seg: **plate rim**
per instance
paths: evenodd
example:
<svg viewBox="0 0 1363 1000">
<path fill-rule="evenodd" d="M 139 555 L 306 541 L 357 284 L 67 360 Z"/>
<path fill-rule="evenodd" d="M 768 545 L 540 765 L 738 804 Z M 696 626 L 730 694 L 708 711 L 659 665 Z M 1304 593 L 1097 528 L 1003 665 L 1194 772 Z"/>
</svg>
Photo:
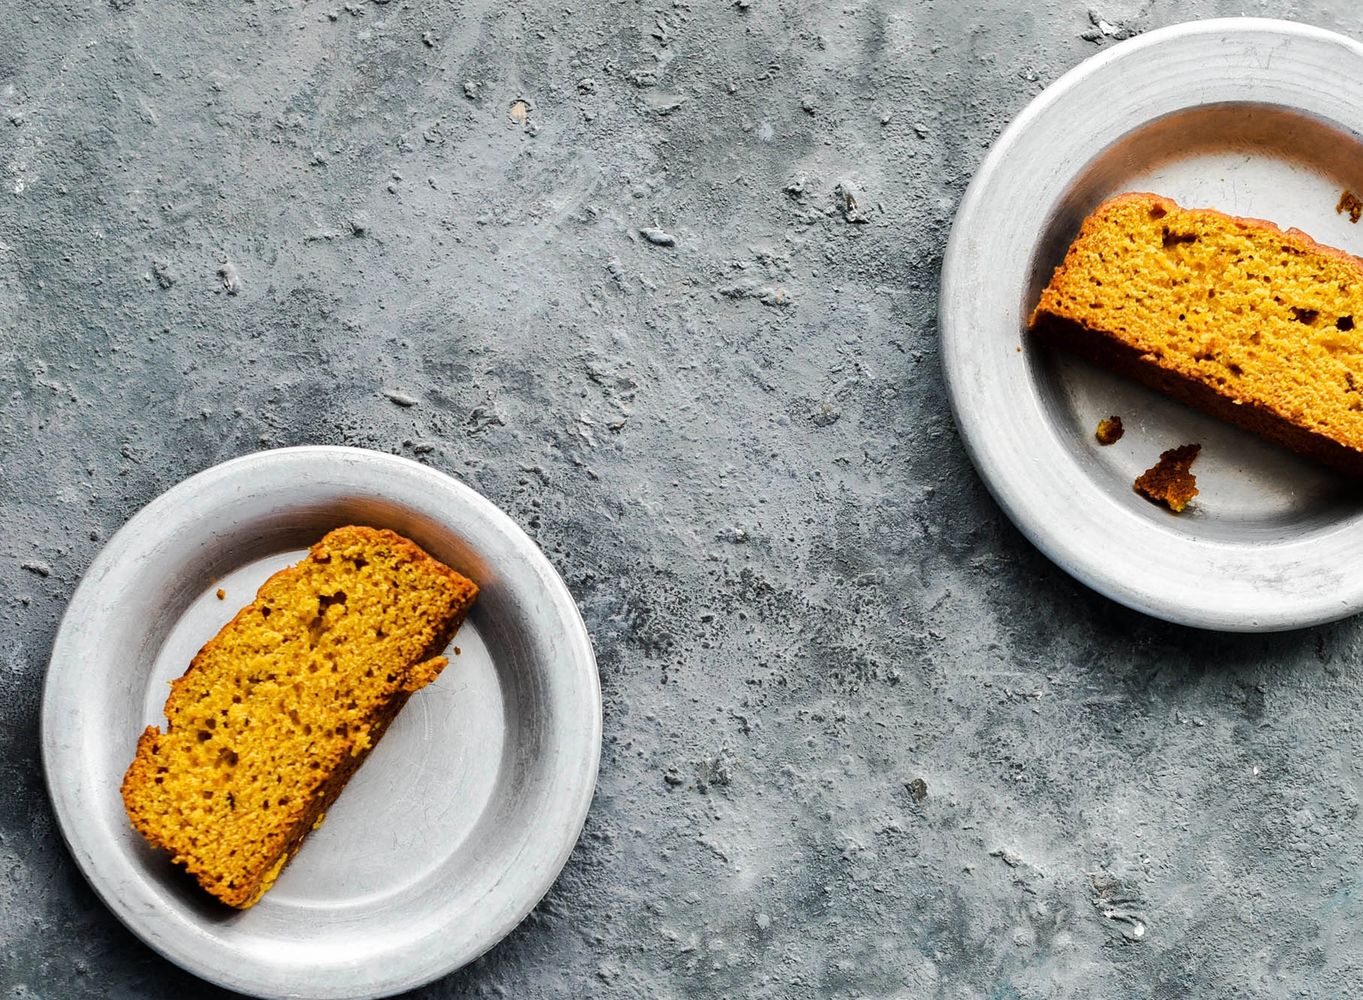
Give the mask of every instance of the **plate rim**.
<svg viewBox="0 0 1363 1000">
<path fill-rule="evenodd" d="M 92 851 L 87 858 L 82 849 L 91 846 L 79 837 L 79 819 L 72 809 L 82 797 L 66 795 L 59 769 L 65 758 L 78 759 L 77 741 L 61 741 L 54 678 L 60 679 L 58 660 L 68 642 L 75 616 L 87 613 L 92 587 L 136 532 L 162 509 L 210 479 L 248 473 L 262 463 L 284 460 L 364 461 L 426 478 L 433 487 L 456 494 L 464 505 L 503 530 L 550 588 L 551 599 L 572 627 L 563 639 L 564 662 L 570 664 L 584 688 L 582 702 L 592 705 L 583 722 L 582 748 L 587 752 L 577 768 L 562 769 L 576 780 L 554 857 L 528 884 L 518 906 L 475 938 L 474 946 L 444 956 L 441 963 L 406 974 L 375 977 L 358 989 L 334 989 L 325 996 L 353 1000 L 385 997 L 416 988 L 453 973 L 488 952 L 518 927 L 551 890 L 580 840 L 597 790 L 603 737 L 603 710 L 599 670 L 591 638 L 579 607 L 562 576 L 538 544 L 510 516 L 489 499 L 451 474 L 406 457 L 366 448 L 338 445 L 296 445 L 247 453 L 207 467 L 180 480 L 135 511 L 109 538 L 86 567 L 59 621 L 46 665 L 40 697 L 38 741 L 44 782 L 62 840 L 81 875 L 107 909 L 142 942 L 165 959 L 205 981 L 252 996 L 265 998 L 301 996 L 293 987 L 245 977 L 195 961 L 191 941 L 181 951 L 150 932 L 143 919 L 100 879 Z"/>
<path fill-rule="evenodd" d="M 986 212 L 989 197 L 1015 148 L 1059 102 L 1090 86 L 1117 66 L 1202 35 L 1237 36 L 1242 39 L 1289 39 L 1333 48 L 1363 63 L 1363 43 L 1346 35 L 1299 21 L 1258 17 L 1218 17 L 1167 25 L 1118 43 L 1077 63 L 1031 99 L 996 139 L 977 168 L 958 205 L 943 258 L 938 305 L 938 340 L 945 384 L 955 426 L 972 464 L 993 498 L 1015 527 L 1051 561 L 1091 589 L 1129 608 L 1175 624 L 1224 632 L 1276 632 L 1332 622 L 1363 610 L 1363 576 L 1354 582 L 1346 597 L 1320 595 L 1313 601 L 1282 602 L 1271 593 L 1255 608 L 1215 603 L 1208 588 L 1199 594 L 1203 602 L 1180 600 L 1135 584 L 1106 560 L 1071 543 L 1023 494 L 1015 480 L 989 460 L 983 418 L 966 406 L 968 339 L 957 327 L 957 311 L 970 294 L 971 256 L 967 243 Z M 1169 113 L 1168 109 L 1159 113 L 1132 117 L 1115 140 Z M 1173 111 L 1227 103 L 1191 95 Z M 1320 114 L 1310 109 L 1276 102 L 1280 106 L 1319 120 Z M 1111 143 L 1092 146 L 1091 154 L 1098 157 Z M 1268 104 L 1246 95 L 1241 104 Z M 1084 164 L 1077 164 L 1070 178 L 1080 177 Z M 1207 548 L 1228 546 L 1221 541 L 1202 543 Z M 1221 54 L 1212 48 L 1210 59 Z"/>
</svg>

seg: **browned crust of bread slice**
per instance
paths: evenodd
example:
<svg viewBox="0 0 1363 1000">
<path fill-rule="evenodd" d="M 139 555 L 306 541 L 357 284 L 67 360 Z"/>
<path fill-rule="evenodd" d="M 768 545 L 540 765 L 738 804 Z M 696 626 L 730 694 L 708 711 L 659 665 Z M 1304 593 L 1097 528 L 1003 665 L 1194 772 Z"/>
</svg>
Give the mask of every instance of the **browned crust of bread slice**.
<svg viewBox="0 0 1363 1000">
<path fill-rule="evenodd" d="M 1348 475 L 1363 477 L 1363 454 L 1305 429 L 1253 400 L 1240 401 L 1221 394 L 1201 380 L 1193 379 L 1161 366 L 1148 356 L 1105 331 L 1091 329 L 1072 320 L 1044 312 L 1037 317 L 1031 331 L 1043 341 L 1123 376 L 1131 378 L 1159 392 Z"/>
</svg>

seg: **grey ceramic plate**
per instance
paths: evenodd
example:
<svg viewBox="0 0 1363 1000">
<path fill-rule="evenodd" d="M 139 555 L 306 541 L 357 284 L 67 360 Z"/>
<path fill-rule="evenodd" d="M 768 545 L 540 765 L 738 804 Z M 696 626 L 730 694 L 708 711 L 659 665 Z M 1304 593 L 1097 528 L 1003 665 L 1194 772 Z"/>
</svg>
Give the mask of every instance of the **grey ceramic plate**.
<svg viewBox="0 0 1363 1000">
<path fill-rule="evenodd" d="M 1078 579 L 1128 606 L 1174 622 L 1235 632 L 1281 630 L 1335 619 L 1363 609 L 1363 499 L 1357 486 L 1258 439 L 1094 368 L 1039 349 L 1025 334 L 1026 318 L 1085 215 L 1106 197 L 1126 191 L 1155 191 L 1190 207 L 1209 207 L 1302 229 L 1321 241 L 1363 255 L 1363 229 L 1335 211 L 1343 190 L 1363 191 L 1363 46 L 1337 34 L 1289 22 L 1240 18 L 1197 22 L 1151 32 L 1096 55 L 1046 89 L 1009 127 L 988 155 L 960 206 L 945 259 L 940 311 L 943 362 L 957 422 L 975 464 L 1007 514 L 1039 548 Z M 1194 469 L 1202 495 L 1180 516 L 1155 507 L 1133 493 L 1131 483 L 1164 450 L 1191 441 L 1204 445 Z M 1102 448 L 1093 438 L 1099 418 L 1121 414 L 1127 431 L 1120 443 Z"/>
<path fill-rule="evenodd" d="M 117 533 L 89 567 L 60 626 L 45 684 L 42 717 L 43 762 L 58 820 L 75 859 L 106 904 L 151 947 L 207 980 L 253 995 L 340 998 L 385 996 L 422 984 L 473 959 L 508 933 L 548 890 L 578 839 L 594 790 L 601 734 L 600 695 L 592 647 L 569 591 L 536 545 L 490 502 L 449 477 L 408 460 L 354 448 L 308 447 L 264 452 L 225 463 L 188 479 L 148 505 Z M 449 665 L 436 681 L 416 694 L 276 884 L 254 908 L 240 913 L 218 905 L 142 841 L 127 823 L 118 789 L 140 730 L 161 720 L 167 684 L 273 571 L 297 560 L 327 530 L 350 522 L 393 528 L 481 585 L 479 601 L 453 642 Z"/>
</svg>

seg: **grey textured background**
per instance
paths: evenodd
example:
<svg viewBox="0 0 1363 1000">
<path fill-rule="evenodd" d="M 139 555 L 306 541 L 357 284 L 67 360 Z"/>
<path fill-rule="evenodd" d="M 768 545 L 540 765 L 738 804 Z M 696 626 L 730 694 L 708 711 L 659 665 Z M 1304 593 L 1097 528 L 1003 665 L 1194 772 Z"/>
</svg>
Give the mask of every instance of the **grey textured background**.
<svg viewBox="0 0 1363 1000">
<path fill-rule="evenodd" d="M 222 996 L 147 951 L 97 903 L 59 841 L 40 776 L 35 722 L 44 664 L 62 608 L 101 542 L 149 499 L 195 470 L 262 447 L 331 441 L 408 454 L 463 478 L 513 514 L 557 562 L 582 606 L 600 657 L 607 730 L 598 795 L 580 846 L 545 903 L 492 954 L 412 997 L 1352 997 L 1363 991 L 1358 622 L 1266 639 L 1203 635 L 1140 618 L 1086 591 L 1044 560 L 1003 519 L 967 462 L 951 423 L 937 363 L 934 295 L 949 219 L 971 173 L 1004 124 L 1049 81 L 1117 36 L 1200 15 L 1276 13 L 1363 36 L 1363 11 L 1353 2 L 1041 2 L 466 2 L 119 0 L 96 3 L 0 1 L 0 863 L 0 989 L 13 998 Z"/>
</svg>

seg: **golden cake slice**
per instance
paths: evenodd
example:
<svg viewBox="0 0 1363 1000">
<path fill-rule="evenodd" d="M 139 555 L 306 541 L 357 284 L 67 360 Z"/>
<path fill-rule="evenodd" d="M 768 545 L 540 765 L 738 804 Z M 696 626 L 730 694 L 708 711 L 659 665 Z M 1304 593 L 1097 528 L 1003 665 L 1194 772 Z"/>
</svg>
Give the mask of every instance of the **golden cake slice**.
<svg viewBox="0 0 1363 1000">
<path fill-rule="evenodd" d="M 1103 203 L 1090 215 L 1042 295 L 1029 323 L 1036 336 L 1346 473 L 1363 476 L 1363 329 L 1363 260 L 1316 243 L 1298 230 L 1284 231 L 1265 221 L 1232 217 L 1212 210 L 1186 209 L 1156 194 L 1126 194 Z"/>
<path fill-rule="evenodd" d="M 200 650 L 184 675 L 172 682 L 165 708 L 167 728 L 147 727 L 122 784 L 122 796 L 132 824 L 153 846 L 166 850 L 214 896 L 234 907 L 250 907 L 269 887 L 411 695 L 438 675 L 447 662 L 441 654 L 477 596 L 477 586 L 394 532 L 352 526 L 330 531 L 299 564 L 278 572 L 263 584 L 253 601 Z"/>
</svg>

